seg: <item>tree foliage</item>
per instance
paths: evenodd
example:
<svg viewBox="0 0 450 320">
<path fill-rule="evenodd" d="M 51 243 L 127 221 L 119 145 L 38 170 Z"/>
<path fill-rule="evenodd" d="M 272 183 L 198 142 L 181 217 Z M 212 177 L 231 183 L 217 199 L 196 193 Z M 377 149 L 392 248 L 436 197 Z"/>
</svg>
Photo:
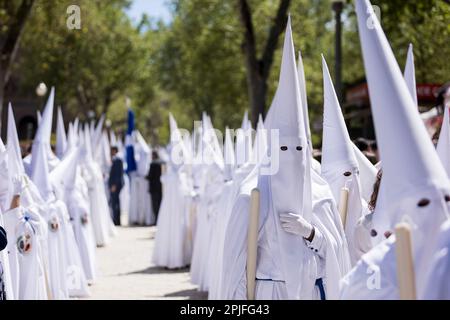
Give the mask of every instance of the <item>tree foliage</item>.
<svg viewBox="0 0 450 320">
<path fill-rule="evenodd" d="M 239 0 L 168 0 L 173 20 L 168 24 L 145 17 L 138 23 L 133 23 L 123 10 L 130 5 L 131 0 L 59 0 L 51 1 L 37 0 L 24 31 L 18 56 L 12 72 L 19 80 L 21 94 L 34 94 L 34 89 L 40 81 L 57 87 L 57 100 L 70 114 L 83 117 L 89 109 L 99 113 L 105 112 L 117 128 L 124 128 L 126 114 L 125 97 L 129 96 L 137 115 L 138 127 L 153 142 L 166 142 L 168 137 L 168 112 L 173 112 L 181 127 L 192 128 L 192 121 L 200 118 L 202 111 L 208 111 L 218 129 L 239 126 L 244 111 L 250 109 L 245 59 L 245 29 L 240 19 Z M 449 75 L 450 4 L 443 0 L 391 1 L 373 0 L 373 4 L 380 6 L 382 23 L 401 66 L 403 66 L 409 41 L 415 45 L 417 82 L 444 83 Z M 306 75 L 309 106 L 313 123 L 320 122 L 322 113 L 322 75 L 320 54 L 324 53 L 333 74 L 334 44 L 334 18 L 330 0 L 296 0 L 289 3 L 296 49 L 302 51 Z M 343 54 L 343 78 L 347 85 L 365 77 L 352 1 L 346 1 L 344 13 Z M 263 55 L 280 0 L 247 0 L 253 21 L 256 56 Z M 273 96 L 278 80 L 282 41 L 278 41 L 267 79 L 267 108 Z M 66 7 L 73 4 L 81 7 L 81 30 L 69 30 L 66 25 L 67 16 Z M 321 134 L 313 129 L 314 141 L 319 142 Z M 1 19 L 6 15 L 0 10 Z M 20 0 L 10 0 L 17 4 Z"/>
</svg>

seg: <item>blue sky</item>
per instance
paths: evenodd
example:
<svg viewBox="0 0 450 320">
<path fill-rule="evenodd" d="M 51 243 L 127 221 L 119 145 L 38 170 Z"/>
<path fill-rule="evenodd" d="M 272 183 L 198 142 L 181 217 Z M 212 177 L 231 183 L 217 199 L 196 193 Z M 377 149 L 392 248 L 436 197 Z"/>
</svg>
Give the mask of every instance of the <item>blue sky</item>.
<svg viewBox="0 0 450 320">
<path fill-rule="evenodd" d="M 169 23 L 171 20 L 171 16 L 169 10 L 166 5 L 167 0 L 133 0 L 131 8 L 127 10 L 127 14 L 136 22 L 140 20 L 141 16 L 145 13 L 151 17 L 159 19 L 162 19 L 165 23 Z"/>
</svg>

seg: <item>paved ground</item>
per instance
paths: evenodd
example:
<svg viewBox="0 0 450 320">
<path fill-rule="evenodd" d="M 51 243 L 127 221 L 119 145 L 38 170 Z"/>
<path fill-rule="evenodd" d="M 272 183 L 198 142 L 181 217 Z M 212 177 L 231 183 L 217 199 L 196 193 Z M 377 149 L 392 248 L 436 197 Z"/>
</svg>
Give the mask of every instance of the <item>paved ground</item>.
<svg viewBox="0 0 450 320">
<path fill-rule="evenodd" d="M 171 271 L 156 267 L 151 265 L 151 259 L 154 242 L 155 227 L 122 227 L 117 229 L 118 234 L 107 247 L 97 249 L 98 270 L 100 274 L 96 283 L 91 286 L 92 295 L 91 299 L 206 299 L 206 293 L 197 291 L 195 286 L 190 283 L 188 269 Z"/>
</svg>

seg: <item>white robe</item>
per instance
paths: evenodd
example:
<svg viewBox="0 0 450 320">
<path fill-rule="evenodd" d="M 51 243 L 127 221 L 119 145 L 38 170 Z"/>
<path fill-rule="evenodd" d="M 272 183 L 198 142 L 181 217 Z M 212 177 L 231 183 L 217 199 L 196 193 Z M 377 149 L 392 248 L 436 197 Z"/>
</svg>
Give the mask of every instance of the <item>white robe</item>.
<svg viewBox="0 0 450 320">
<path fill-rule="evenodd" d="M 341 280 L 340 299 L 347 300 L 396 300 L 400 299 L 397 280 L 395 237 L 394 234 L 387 239 L 380 243 L 367 253 L 361 259 L 347 275 Z M 433 254 L 422 249 L 431 244 L 436 236 L 435 234 L 420 235 L 421 229 L 430 230 L 433 225 L 440 222 L 441 217 L 437 216 L 433 219 L 429 218 L 438 213 L 442 212 L 443 207 L 441 203 L 440 195 L 426 194 L 424 191 L 420 196 L 428 196 L 431 202 L 425 209 L 417 209 L 413 200 L 404 204 L 411 207 L 403 208 L 404 213 L 423 218 L 421 222 L 415 221 L 416 224 L 423 223 L 427 223 L 427 226 L 418 226 L 418 231 L 413 231 L 411 237 L 412 237 L 414 261 L 414 268 L 416 272 L 416 285 L 417 295 L 419 298 L 423 295 L 425 288 L 425 278 L 429 273 L 431 269 L 431 264 L 427 257 Z M 377 212 L 374 214 L 386 214 L 386 212 Z M 420 215 L 413 210 L 421 210 Z M 399 216 L 403 209 L 399 208 Z"/>
<path fill-rule="evenodd" d="M 209 256 L 212 234 L 212 220 L 216 215 L 219 209 L 218 205 L 218 201 L 220 197 L 223 183 L 222 175 L 217 171 L 217 167 L 212 166 L 207 168 L 206 178 L 204 188 L 204 193 L 200 195 L 200 200 L 197 209 L 197 220 L 191 264 L 191 283 L 198 285 L 199 291 L 207 291 L 209 286 L 210 259 L 214 258 Z"/>
<path fill-rule="evenodd" d="M 326 299 L 336 299 L 338 295 L 338 281 L 349 269 L 349 256 L 345 238 L 333 200 L 325 183 L 313 174 L 313 225 L 323 234 L 323 243 L 320 252 L 314 253 L 310 249 L 316 247 L 314 241 L 310 244 L 294 235 L 287 234 L 281 227 L 278 214 L 274 212 L 268 184 L 268 176 L 259 177 L 258 187 L 261 193 L 260 220 L 258 240 L 258 257 L 256 289 L 255 295 L 256 299 L 319 299 L 319 290 L 315 283 L 316 279 L 323 279 Z M 236 202 L 228 225 L 226 239 L 227 246 L 224 251 L 223 272 L 222 278 L 224 299 L 246 299 L 246 277 L 245 273 L 247 253 L 246 242 L 248 223 L 248 213 L 250 209 L 250 192 L 256 180 L 249 178 Z M 290 261 L 289 253 L 293 246 L 299 249 L 298 245 L 303 247 L 300 261 Z M 289 263 L 298 265 L 298 270 L 288 268 Z M 289 247 L 285 246 L 290 243 Z"/>
<path fill-rule="evenodd" d="M 229 216 L 231 212 L 233 204 L 237 195 L 238 190 L 235 183 L 232 180 L 225 183 L 222 191 L 222 195 L 219 201 L 218 207 L 222 209 L 214 216 L 211 224 L 212 233 L 210 249 L 208 255 L 210 258 L 209 262 L 210 264 L 208 300 L 219 299 L 220 285 L 220 281 L 223 257 L 223 251 L 225 234 Z"/>
<path fill-rule="evenodd" d="M 431 262 L 431 269 L 424 294 L 422 298 L 428 300 L 450 300 L 450 283 L 449 279 L 450 275 L 450 221 L 448 221 L 441 227 L 440 237 L 434 258 Z"/>
<path fill-rule="evenodd" d="M 232 181 L 228 181 L 223 187 L 222 195 L 219 202 L 218 206 L 221 210 L 217 215 L 213 228 L 210 251 L 209 258 L 210 256 L 211 269 L 209 283 L 209 292 L 208 299 L 212 300 L 217 299 L 222 299 L 222 272 L 224 251 L 226 243 L 225 242 L 225 238 L 228 224 L 233 208 L 233 206 L 239 194 L 241 184 L 255 166 L 250 164 L 243 166 L 237 170 L 236 170 Z"/>
<path fill-rule="evenodd" d="M 124 174 L 124 185 L 119 195 L 120 201 L 121 216 L 122 215 L 128 215 L 130 207 L 130 182 L 129 178 L 127 174 Z"/>
<path fill-rule="evenodd" d="M 41 241 L 40 237 L 45 236 L 45 232 L 39 225 L 41 221 L 32 219 L 29 215 L 24 216 L 24 208 L 21 207 L 4 212 L 5 225 L 7 229 L 8 245 L 9 257 L 12 274 L 13 287 L 15 291 L 15 297 L 20 300 L 48 300 L 44 261 L 43 263 L 42 254 Z M 26 235 L 30 238 L 28 238 L 31 244 L 31 249 L 23 253 L 19 252 L 18 243 L 19 238 Z"/>
<path fill-rule="evenodd" d="M 185 190 L 183 190 L 178 173 L 170 170 L 160 177 L 163 185 L 164 191 L 157 223 L 157 230 L 155 238 L 155 246 L 152 259 L 156 266 L 166 267 L 171 269 L 184 267 L 190 263 L 186 258 L 185 252 L 186 232 L 186 209 Z"/>
<path fill-rule="evenodd" d="M 88 282 L 94 282 L 96 278 L 96 260 L 95 249 L 96 245 L 90 212 L 89 200 L 84 197 L 81 190 L 82 186 L 80 184 L 84 183 L 81 177 L 77 177 L 77 186 L 69 192 L 67 197 L 68 209 L 70 215 L 75 237 L 78 247 L 84 273 L 86 276 Z"/>
<path fill-rule="evenodd" d="M 94 163 L 87 163 L 83 166 L 82 175 L 88 186 L 89 192 L 90 212 L 97 246 L 106 246 L 110 241 L 110 213 L 103 182 L 100 170 L 96 167 Z"/>
<path fill-rule="evenodd" d="M 69 296 L 66 278 L 66 267 L 65 263 L 67 254 L 65 246 L 65 235 L 63 235 L 61 228 L 61 211 L 56 207 L 54 203 L 51 203 L 41 208 L 41 213 L 48 224 L 47 243 L 47 248 L 49 273 L 51 293 L 52 299 L 60 300 L 69 298 Z M 52 228 L 52 223 L 57 223 L 57 229 Z"/>
<path fill-rule="evenodd" d="M 349 249 L 352 265 L 354 265 L 361 257 L 357 248 L 358 244 L 355 238 L 355 234 L 358 223 L 358 221 L 362 218 L 364 210 L 362 209 L 367 207 L 367 203 L 363 199 L 361 193 L 361 188 L 359 180 L 359 175 L 357 176 L 354 171 L 349 170 L 348 171 L 344 165 L 341 170 L 335 167 L 335 170 L 327 172 L 322 171 L 322 177 L 326 180 L 330 187 L 334 198 L 339 207 L 341 191 L 343 187 L 347 186 L 349 190 L 347 215 L 346 220 L 346 224 L 344 227 Z M 351 176 L 347 177 L 343 175 L 345 171 L 351 172 Z"/>
<path fill-rule="evenodd" d="M 144 177 L 136 175 L 132 177 L 133 191 L 131 195 L 131 198 L 134 204 L 130 210 L 130 221 L 133 225 L 135 223 L 141 225 L 152 225 L 155 221 L 155 216 L 152 209 L 151 196 L 150 198 L 149 185 L 148 180 Z"/>
<path fill-rule="evenodd" d="M 55 208 L 58 211 L 60 220 L 60 231 L 64 239 L 62 247 L 64 252 L 64 261 L 63 272 L 64 280 L 67 286 L 68 293 L 70 297 L 88 297 L 90 294 L 88 287 L 86 275 L 83 269 L 79 248 L 76 241 L 74 231 L 71 223 L 70 222 L 70 217 L 65 203 L 59 200 L 53 204 Z"/>
</svg>

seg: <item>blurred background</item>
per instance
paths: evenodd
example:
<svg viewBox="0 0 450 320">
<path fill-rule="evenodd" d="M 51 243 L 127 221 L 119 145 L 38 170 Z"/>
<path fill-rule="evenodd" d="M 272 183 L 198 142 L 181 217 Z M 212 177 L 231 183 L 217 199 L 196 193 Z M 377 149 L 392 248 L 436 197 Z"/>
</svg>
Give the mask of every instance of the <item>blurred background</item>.
<svg viewBox="0 0 450 320">
<path fill-rule="evenodd" d="M 42 109 L 50 86 L 56 86 L 56 105 L 60 105 L 67 122 L 78 116 L 82 120 L 90 120 L 106 113 L 109 125 L 119 132 L 126 127 L 126 97 L 130 98 L 140 132 L 153 144 L 166 144 L 169 135 L 168 112 L 172 112 L 182 128 L 192 129 L 193 120 L 200 119 L 202 111 L 207 111 L 212 117 L 216 128 L 223 130 L 225 126 L 239 127 L 244 111 L 249 109 L 253 120 L 268 109 L 278 80 L 280 53 L 287 14 L 291 14 L 296 49 L 302 51 L 307 83 L 308 100 L 315 146 L 320 148 L 322 112 L 322 74 L 320 53 L 324 54 L 329 64 L 352 138 L 374 139 L 368 94 L 352 1 L 310 0 L 36 0 L 0 0 L 0 98 L 2 134 L 5 138 L 6 107 L 10 100 L 13 105 L 21 141 L 31 140 L 37 127 L 37 111 Z M 420 111 L 433 115 L 424 117 L 432 134 L 440 127 L 440 94 L 450 78 L 450 0 L 385 1 L 372 0 L 401 67 L 404 66 L 409 42 L 414 45 Z M 72 4 L 79 7 L 79 25 L 72 20 L 78 11 L 67 10 Z"/>
</svg>

